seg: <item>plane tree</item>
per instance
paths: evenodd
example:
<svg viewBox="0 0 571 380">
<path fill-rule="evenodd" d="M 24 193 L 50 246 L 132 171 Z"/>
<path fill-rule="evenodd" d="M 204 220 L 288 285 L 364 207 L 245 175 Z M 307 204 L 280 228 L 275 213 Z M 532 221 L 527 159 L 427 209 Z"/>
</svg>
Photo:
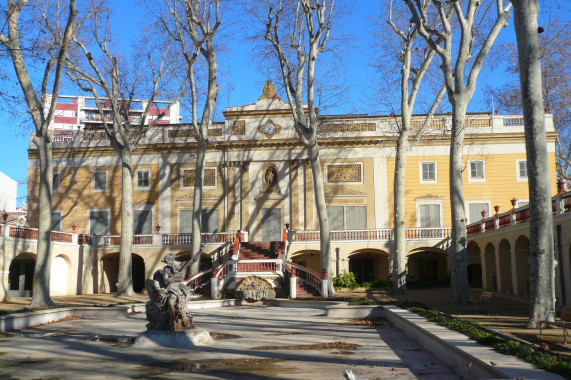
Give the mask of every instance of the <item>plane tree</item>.
<svg viewBox="0 0 571 380">
<path fill-rule="evenodd" d="M 49 126 L 53 120 L 67 53 L 74 34 L 77 13 L 76 0 L 49 2 L 21 0 L 17 1 L 9 0 L 0 15 L 0 21 L 4 26 L 0 32 L 0 59 L 9 63 L 12 67 L 29 115 L 32 121 L 35 131 L 31 142 L 37 147 L 39 167 L 38 190 L 38 231 L 37 252 L 32 289 L 33 293 L 31 306 L 53 305 L 50 294 L 51 242 L 52 186 L 53 171 L 52 152 L 52 143 L 53 131 Z"/>
<path fill-rule="evenodd" d="M 450 301 L 456 303 L 467 303 L 469 296 L 467 274 L 467 242 L 465 206 L 463 188 L 463 161 L 464 139 L 467 126 L 467 108 L 476 88 L 478 77 L 485 59 L 503 27 L 507 24 L 510 14 L 511 2 L 504 7 L 503 0 L 484 1 L 480 0 L 456 0 L 444 2 L 437 0 L 405 0 L 410 12 L 413 22 L 417 25 L 419 34 L 430 48 L 439 56 L 447 95 L 452 111 L 449 176 L 449 184 L 452 224 L 451 259 L 451 286 Z M 495 8 L 495 17 L 488 16 L 489 8 Z M 492 22 L 489 30 L 485 30 L 486 21 Z M 438 26 L 433 26 L 433 18 L 439 19 Z"/>
<path fill-rule="evenodd" d="M 176 70 L 177 60 L 170 41 L 143 39 L 137 42 L 131 62 L 112 49 L 112 35 L 109 24 L 110 10 L 101 2 L 95 4 L 86 11 L 86 15 L 79 23 L 81 33 L 73 38 L 74 49 L 72 57 L 66 60 L 67 74 L 81 90 L 93 97 L 101 122 L 101 128 L 121 161 L 121 200 L 120 204 L 121 218 L 121 236 L 117 288 L 117 295 L 133 295 L 132 264 L 132 252 L 134 221 L 133 198 L 133 153 L 148 131 L 156 125 L 169 109 L 182 96 L 183 86 L 176 86 L 177 80 L 173 79 L 175 92 L 165 92 L 167 78 L 177 78 L 169 76 L 169 72 Z M 166 107 L 160 109 L 159 114 L 151 120 L 148 119 L 150 110 L 159 107 L 156 102 L 159 96 L 169 94 L 172 98 Z M 133 118 L 131 110 L 140 103 L 143 108 L 140 118 Z"/>
<path fill-rule="evenodd" d="M 324 50 L 330 35 L 335 1 L 319 0 L 314 1 L 302 0 L 291 2 L 274 1 L 270 0 L 267 4 L 267 10 L 265 38 L 272 46 L 292 114 L 295 130 L 300 140 L 307 149 L 308 159 L 311 164 L 316 208 L 320 227 L 320 259 L 321 267 L 327 274 L 327 294 L 333 295 L 334 291 L 331 279 L 331 255 L 330 226 L 326 204 L 318 138 L 319 121 L 316 106 L 315 87 L 317 58 Z M 304 101 L 308 102 L 306 107 Z"/>
</svg>

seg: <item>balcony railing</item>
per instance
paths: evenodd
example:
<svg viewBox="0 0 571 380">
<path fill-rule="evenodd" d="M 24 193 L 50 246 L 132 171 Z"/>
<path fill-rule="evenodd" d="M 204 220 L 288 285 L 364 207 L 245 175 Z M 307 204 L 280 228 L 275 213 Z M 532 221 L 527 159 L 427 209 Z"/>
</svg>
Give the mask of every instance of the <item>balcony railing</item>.
<svg viewBox="0 0 571 380">
<path fill-rule="evenodd" d="M 386 241 L 393 240 L 393 229 L 387 228 L 381 229 L 359 230 L 339 230 L 331 231 L 331 241 L 337 242 L 348 241 Z M 444 239 L 451 236 L 451 228 L 447 227 L 438 227 L 434 228 L 407 228 L 405 232 L 406 239 Z M 293 243 L 308 242 L 320 241 L 320 231 L 294 231 Z"/>
<path fill-rule="evenodd" d="M 497 230 L 518 224 L 522 224 L 530 221 L 530 212 L 529 205 L 527 205 L 516 209 L 513 209 L 507 212 L 501 214 L 497 214 L 489 218 L 484 219 L 478 222 L 467 225 L 467 235 L 473 235 L 493 230 Z M 571 192 L 567 192 L 556 196 L 552 198 L 552 205 L 551 207 L 553 215 L 560 215 L 571 211 Z"/>
</svg>

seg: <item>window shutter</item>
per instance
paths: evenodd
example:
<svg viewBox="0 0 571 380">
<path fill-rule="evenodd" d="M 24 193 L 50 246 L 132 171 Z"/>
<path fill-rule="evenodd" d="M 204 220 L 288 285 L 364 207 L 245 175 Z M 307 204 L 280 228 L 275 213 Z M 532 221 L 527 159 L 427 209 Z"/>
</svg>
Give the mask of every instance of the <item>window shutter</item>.
<svg viewBox="0 0 571 380">
<path fill-rule="evenodd" d="M 193 214 L 192 210 L 179 210 L 179 230 L 178 228 L 179 233 L 191 233 L 192 231 L 192 214 Z"/>
<path fill-rule="evenodd" d="M 328 215 L 329 220 L 330 230 L 343 230 L 345 225 L 344 220 L 344 211 L 342 206 L 331 206 L 327 207 Z"/>
<path fill-rule="evenodd" d="M 346 229 L 366 229 L 366 206 L 349 206 L 345 208 L 346 218 Z"/>
</svg>

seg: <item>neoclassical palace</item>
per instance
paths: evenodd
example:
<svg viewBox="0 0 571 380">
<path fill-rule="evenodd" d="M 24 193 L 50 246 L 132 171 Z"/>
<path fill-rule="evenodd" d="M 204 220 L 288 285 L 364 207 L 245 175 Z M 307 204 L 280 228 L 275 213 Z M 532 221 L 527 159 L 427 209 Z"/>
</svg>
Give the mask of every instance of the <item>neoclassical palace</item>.
<svg viewBox="0 0 571 380">
<path fill-rule="evenodd" d="M 215 290 L 234 286 L 227 276 L 238 277 L 261 271 L 273 274 L 296 267 L 299 281 L 315 284 L 320 276 L 319 225 L 315 206 L 312 173 L 304 147 L 298 140 L 288 104 L 277 95 L 270 81 L 254 104 L 226 108 L 223 122 L 214 122 L 208 131 L 202 223 L 205 248 L 202 263 L 208 280 L 216 278 Z M 89 106 L 78 107 L 63 129 L 56 129 L 53 141 L 54 169 L 53 224 L 53 232 L 52 294 L 79 294 L 109 292 L 116 289 L 120 226 L 121 163 L 113 149 L 89 113 Z M 392 245 L 394 156 L 399 116 L 350 115 L 320 115 L 319 142 L 327 207 L 331 228 L 333 275 L 351 271 L 359 282 L 383 280 L 389 277 L 389 255 Z M 469 270 L 471 287 L 488 288 L 517 296 L 526 296 L 528 235 L 525 220 L 518 212 L 525 210 L 528 199 L 527 167 L 522 117 L 479 113 L 469 115 L 466 130 L 464 184 L 469 233 Z M 178 107 L 170 121 L 149 129 L 133 154 L 134 218 L 133 272 L 136 291 L 158 269 L 165 254 L 174 253 L 182 259 L 190 254 L 196 143 L 191 125 L 178 123 Z M 409 282 L 440 283 L 449 277 L 448 249 L 450 237 L 450 220 L 448 167 L 451 114 L 437 115 L 421 140 L 408 154 L 406 170 L 406 229 Z M 37 199 L 38 159 L 36 147 L 29 145 L 28 226 L 3 225 L 2 297 L 29 295 L 37 232 Z M 564 270 L 560 270 L 559 295 L 570 299 L 570 228 L 568 220 L 561 237 Z M 555 134 L 551 114 L 545 114 L 553 191 L 555 197 Z M 565 193 L 557 216 L 569 218 Z M 500 238 L 507 229 L 512 237 Z M 423 123 L 420 115 L 412 123 Z"/>
</svg>

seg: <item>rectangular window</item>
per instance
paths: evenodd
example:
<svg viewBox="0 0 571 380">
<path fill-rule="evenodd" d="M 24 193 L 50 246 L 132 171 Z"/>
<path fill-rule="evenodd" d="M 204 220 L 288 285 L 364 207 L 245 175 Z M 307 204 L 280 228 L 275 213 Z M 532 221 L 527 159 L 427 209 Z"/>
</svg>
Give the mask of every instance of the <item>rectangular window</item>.
<svg viewBox="0 0 571 380">
<path fill-rule="evenodd" d="M 219 224 L 218 223 L 218 211 L 217 209 L 214 209 L 210 210 L 202 210 L 202 232 L 209 232 L 211 233 L 218 229 Z"/>
<path fill-rule="evenodd" d="M 107 179 L 108 175 L 107 171 L 93 171 L 92 174 L 92 191 L 106 191 L 107 189 Z"/>
<path fill-rule="evenodd" d="M 442 227 L 441 218 L 441 204 L 420 204 L 419 207 L 420 218 L 419 219 L 419 227 L 427 228 L 432 227 Z"/>
<path fill-rule="evenodd" d="M 486 218 L 490 216 L 490 208 L 488 203 L 469 203 L 468 208 L 469 208 L 468 223 L 475 223 L 483 219 L 482 215 L 482 211 L 486 210 Z"/>
<path fill-rule="evenodd" d="M 469 180 L 474 182 L 479 181 L 484 181 L 485 179 L 485 170 L 484 161 L 472 161 L 470 162 L 469 163 Z"/>
<path fill-rule="evenodd" d="M 59 192 L 59 188 L 61 179 L 61 177 L 59 172 L 53 172 L 52 187 L 54 193 Z"/>
<path fill-rule="evenodd" d="M 421 162 L 420 164 L 420 168 L 421 174 L 420 172 L 421 183 L 433 183 L 437 182 L 436 163 L 437 162 Z"/>
<path fill-rule="evenodd" d="M 329 221 L 331 230 L 363 229 L 366 229 L 366 206 L 328 206 L 327 208 Z"/>
<path fill-rule="evenodd" d="M 346 229 L 366 229 L 366 210 L 365 206 L 345 206 L 346 222 Z"/>
<path fill-rule="evenodd" d="M 137 235 L 146 234 L 153 234 L 153 224 L 152 209 L 138 209 L 133 210 L 133 234 Z"/>
<path fill-rule="evenodd" d="M 527 161 L 525 160 L 519 160 L 517 161 L 518 169 L 518 180 L 527 180 L 528 178 L 528 174 Z"/>
<path fill-rule="evenodd" d="M 136 170 L 136 189 L 150 189 L 150 169 L 138 169 L 140 170 Z"/>
<path fill-rule="evenodd" d="M 109 235 L 109 228 L 110 224 L 109 217 L 109 210 L 89 210 L 89 233 L 99 235 Z"/>
<path fill-rule="evenodd" d="M 203 233 L 208 232 L 212 232 L 219 228 L 218 212 L 217 208 L 212 210 L 202 210 L 202 216 L 201 220 Z M 192 220 L 193 210 L 179 210 L 179 233 L 192 233 Z"/>
<path fill-rule="evenodd" d="M 61 211 L 53 211 L 51 215 L 51 227 L 52 231 L 62 231 L 62 215 Z"/>
<path fill-rule="evenodd" d="M 327 207 L 330 230 L 343 230 L 345 225 L 344 216 L 344 211 L 342 206 L 330 206 Z"/>
<path fill-rule="evenodd" d="M 261 211 L 261 233 L 263 242 L 273 241 L 277 241 L 281 240 L 281 209 L 277 208 L 263 208 Z"/>
</svg>

